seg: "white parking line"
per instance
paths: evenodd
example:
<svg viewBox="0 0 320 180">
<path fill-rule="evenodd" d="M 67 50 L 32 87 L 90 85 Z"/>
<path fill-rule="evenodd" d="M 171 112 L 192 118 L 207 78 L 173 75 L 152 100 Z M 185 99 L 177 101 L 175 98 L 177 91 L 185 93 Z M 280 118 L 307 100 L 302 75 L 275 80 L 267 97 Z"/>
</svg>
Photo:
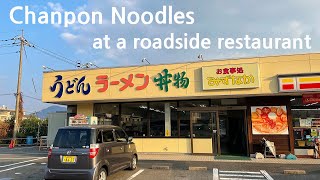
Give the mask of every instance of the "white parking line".
<svg viewBox="0 0 320 180">
<path fill-rule="evenodd" d="M 219 170 L 217 168 L 213 168 L 213 180 L 219 180 Z"/>
<path fill-rule="evenodd" d="M 240 177 L 255 178 L 264 178 L 264 176 L 262 175 L 252 175 L 238 174 L 219 174 L 220 176 L 229 177 Z"/>
<path fill-rule="evenodd" d="M 12 157 L 10 158 L 0 158 L 0 160 L 16 160 L 23 159 L 27 159 L 36 158 L 34 157 L 19 157 L 21 158 L 17 157 L 15 158 L 16 157 Z"/>
<path fill-rule="evenodd" d="M 260 170 L 261 174 L 263 174 L 264 177 L 269 180 L 275 180 L 264 170 Z"/>
<path fill-rule="evenodd" d="M 259 179 L 245 178 L 220 178 L 220 180 L 262 180 L 264 179 Z"/>
<path fill-rule="evenodd" d="M 143 169 L 140 170 L 128 178 L 127 180 L 131 180 L 137 176 L 145 170 Z"/>
<path fill-rule="evenodd" d="M 249 180 L 258 179 L 263 180 L 261 179 L 273 180 L 273 179 L 265 170 L 261 170 L 257 172 L 243 171 L 218 171 L 219 179 L 222 180 Z"/>
<path fill-rule="evenodd" d="M 242 171 L 218 171 L 221 173 L 237 173 L 250 174 L 262 174 L 260 172 L 256 172 Z"/>
<path fill-rule="evenodd" d="M 26 161 L 24 161 L 16 163 L 6 165 L 0 166 L 0 168 L 7 167 L 20 164 L 34 161 L 46 158 L 48 157 L 42 157 L 40 158 L 33 159 Z"/>
<path fill-rule="evenodd" d="M 19 168 L 28 166 L 36 164 L 34 163 L 29 163 L 31 164 L 27 164 L 23 165 L 10 168 L 9 169 L 1 170 L 0 173 L 3 172 L 8 171 Z"/>
</svg>

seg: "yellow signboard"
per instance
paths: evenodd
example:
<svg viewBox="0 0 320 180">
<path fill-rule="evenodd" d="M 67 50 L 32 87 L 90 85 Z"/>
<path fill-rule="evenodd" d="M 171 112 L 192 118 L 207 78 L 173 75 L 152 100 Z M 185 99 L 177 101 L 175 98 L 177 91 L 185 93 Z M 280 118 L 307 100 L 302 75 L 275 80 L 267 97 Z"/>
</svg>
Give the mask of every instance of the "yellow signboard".
<svg viewBox="0 0 320 180">
<path fill-rule="evenodd" d="M 227 89 L 250 88 L 256 88 L 260 86 L 259 73 L 259 69 L 258 64 L 254 63 L 252 64 L 242 64 L 232 65 L 216 66 L 202 67 L 202 74 L 203 90 L 223 89 Z"/>
</svg>

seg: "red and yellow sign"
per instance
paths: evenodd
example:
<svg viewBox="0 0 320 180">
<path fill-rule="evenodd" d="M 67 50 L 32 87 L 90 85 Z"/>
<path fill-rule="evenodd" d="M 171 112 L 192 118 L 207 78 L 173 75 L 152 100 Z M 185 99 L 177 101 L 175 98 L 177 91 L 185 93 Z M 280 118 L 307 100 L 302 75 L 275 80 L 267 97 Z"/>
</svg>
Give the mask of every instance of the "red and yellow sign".
<svg viewBox="0 0 320 180">
<path fill-rule="evenodd" d="M 308 90 L 306 91 L 311 90 L 320 90 L 320 76 L 311 76 L 307 77 L 297 77 L 298 89 L 299 90 L 301 91 Z"/>
<path fill-rule="evenodd" d="M 288 77 L 284 78 L 279 78 L 279 83 L 280 91 L 295 91 L 297 90 L 296 83 L 297 85 L 296 81 L 296 78 L 290 77 L 286 78 Z"/>
<path fill-rule="evenodd" d="M 279 77 L 279 91 L 282 92 L 302 91 L 319 91 L 320 89 L 320 76 L 312 75 L 308 76 L 297 76 L 283 77 Z"/>
<path fill-rule="evenodd" d="M 249 88 L 255 88 L 259 87 L 260 83 L 259 82 L 259 71 L 258 64 L 251 64 L 228 65 L 224 66 L 216 66 L 202 67 L 202 72 L 203 90 L 222 89 L 226 89 Z"/>
</svg>

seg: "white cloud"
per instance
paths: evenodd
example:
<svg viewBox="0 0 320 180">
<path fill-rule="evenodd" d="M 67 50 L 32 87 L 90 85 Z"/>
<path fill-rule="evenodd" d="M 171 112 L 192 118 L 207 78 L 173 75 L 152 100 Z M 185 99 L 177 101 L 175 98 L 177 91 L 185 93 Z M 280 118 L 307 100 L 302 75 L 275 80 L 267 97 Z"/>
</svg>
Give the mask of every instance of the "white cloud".
<svg viewBox="0 0 320 180">
<path fill-rule="evenodd" d="M 292 32 L 292 35 L 296 37 L 300 37 L 301 36 L 305 33 L 306 33 L 306 27 L 308 26 L 303 25 L 301 22 L 294 20 L 290 22 L 289 25 L 289 32 Z"/>
<path fill-rule="evenodd" d="M 289 21 L 273 27 L 272 30 L 276 35 L 281 36 L 291 37 L 293 38 L 302 37 L 307 34 L 311 34 L 313 28 L 311 24 L 307 24 L 297 20 L 292 20 L 290 21 Z"/>
<path fill-rule="evenodd" d="M 61 24 L 55 23 L 51 25 L 56 28 L 60 28 L 61 26 Z"/>
<path fill-rule="evenodd" d="M 61 7 L 63 6 L 59 3 L 48 2 L 47 4 L 51 9 L 51 10 L 59 12 L 63 12 L 65 10 Z"/>
<path fill-rule="evenodd" d="M 79 12 L 86 11 L 87 7 L 87 5 L 85 4 L 76 8 L 76 12 Z"/>
<path fill-rule="evenodd" d="M 64 32 L 66 33 L 63 33 L 60 35 L 65 41 L 70 42 L 74 42 L 78 37 L 78 36 L 68 32 Z"/>
<path fill-rule="evenodd" d="M 88 52 L 84 49 L 77 49 L 76 53 L 79 54 L 84 54 Z"/>
<path fill-rule="evenodd" d="M 121 6 L 129 8 L 133 7 L 137 5 L 137 1 L 135 0 L 112 0 L 111 3 L 112 1 L 112 5 L 117 6 Z"/>
<path fill-rule="evenodd" d="M 219 37 L 242 37 L 247 34 L 253 37 L 299 37 L 314 32 L 319 39 L 320 33 L 318 20 L 320 17 L 320 13 L 315 9 L 320 5 L 320 1 L 312 0 L 308 3 L 303 3 L 297 0 L 293 0 L 289 3 L 272 0 L 267 2 L 247 1 L 236 2 L 212 0 L 204 0 L 200 3 L 196 1 L 176 1 L 169 3 L 165 1 L 147 1 L 137 0 L 133 1 L 125 0 L 114 0 L 110 1 L 89 1 L 84 5 L 78 7 L 75 11 L 87 11 L 98 10 L 104 14 L 103 25 L 83 25 L 75 24 L 69 28 L 64 30 L 64 40 L 74 46 L 77 53 L 98 53 L 96 59 L 101 60 L 102 64 L 107 65 L 110 60 L 119 65 L 130 64 L 137 62 L 144 57 L 148 58 L 153 64 L 160 63 L 168 63 L 180 61 L 185 61 L 196 60 L 197 54 L 202 53 L 206 59 L 229 58 L 235 58 L 253 56 L 260 56 L 276 54 L 287 53 L 286 51 L 276 50 L 271 51 L 235 50 L 218 50 L 216 46 L 216 39 Z M 160 25 L 156 24 L 146 25 L 141 24 L 135 25 L 122 25 L 118 24 L 114 25 L 110 24 L 111 6 L 119 7 L 124 6 L 127 8 L 127 13 L 132 10 L 142 13 L 144 11 L 149 11 L 153 12 L 161 10 L 163 5 L 172 5 L 174 11 L 194 11 L 195 24 L 191 25 Z M 158 37 L 163 38 L 173 32 L 177 36 L 183 36 L 184 31 L 190 35 L 199 32 L 201 37 L 210 37 L 212 41 L 211 49 L 207 50 L 152 50 L 133 50 L 132 45 L 132 39 L 135 37 L 143 38 L 144 37 L 153 38 Z M 126 38 L 128 46 L 126 50 L 120 51 L 116 49 L 110 50 L 95 50 L 91 48 L 94 38 L 102 38 L 108 34 L 114 42 L 121 37 Z M 320 43 L 314 41 L 313 47 L 320 47 Z M 299 51 L 292 51 L 289 53 L 302 53 Z M 116 48 L 113 41 L 113 48 Z M 313 41 L 317 37 L 312 37 Z"/>
</svg>

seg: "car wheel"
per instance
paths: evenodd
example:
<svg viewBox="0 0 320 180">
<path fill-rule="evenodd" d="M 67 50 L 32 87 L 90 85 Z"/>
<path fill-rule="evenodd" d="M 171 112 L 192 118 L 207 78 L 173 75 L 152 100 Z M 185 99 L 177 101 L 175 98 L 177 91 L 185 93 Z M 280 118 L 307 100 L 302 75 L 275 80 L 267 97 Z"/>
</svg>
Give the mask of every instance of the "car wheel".
<svg viewBox="0 0 320 180">
<path fill-rule="evenodd" d="M 137 167 L 137 156 L 135 155 L 133 155 L 130 165 L 129 170 L 135 170 Z"/>
<path fill-rule="evenodd" d="M 105 169 L 103 168 L 102 167 L 99 171 L 97 180 L 107 180 L 107 173 Z"/>
</svg>

